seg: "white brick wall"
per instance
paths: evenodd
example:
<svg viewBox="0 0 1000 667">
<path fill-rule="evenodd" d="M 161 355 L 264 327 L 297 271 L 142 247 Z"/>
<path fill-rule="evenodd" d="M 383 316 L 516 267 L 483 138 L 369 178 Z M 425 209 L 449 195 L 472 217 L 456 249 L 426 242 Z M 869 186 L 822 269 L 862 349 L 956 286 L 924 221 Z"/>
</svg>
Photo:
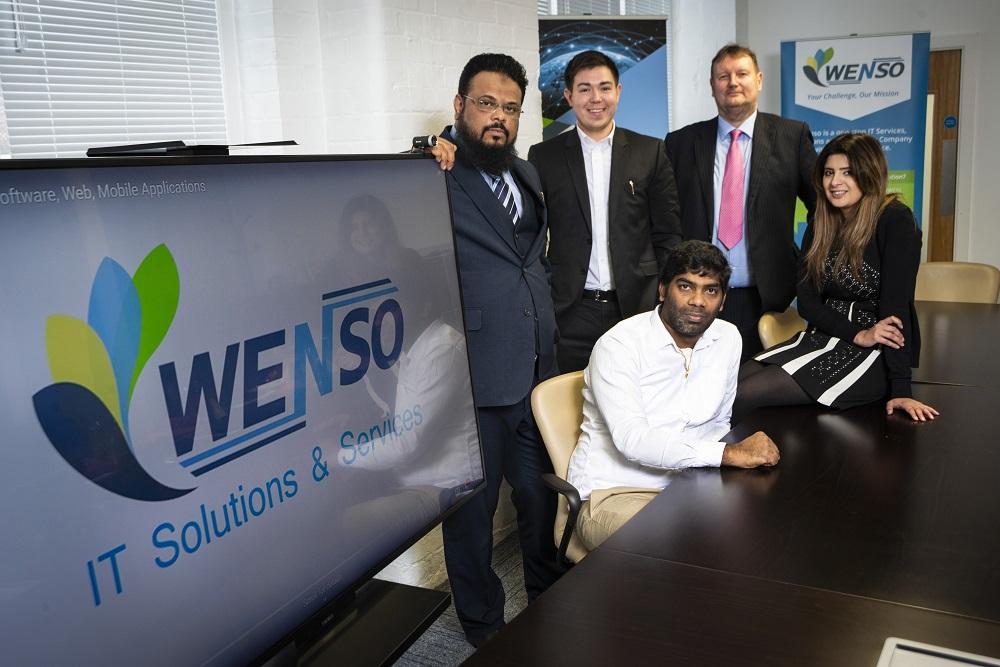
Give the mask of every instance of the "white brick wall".
<svg viewBox="0 0 1000 667">
<path fill-rule="evenodd" d="M 224 0 L 219 3 L 220 31 L 222 44 L 224 79 L 227 111 L 227 126 L 230 142 L 236 143 L 255 140 L 259 137 L 276 138 L 281 136 L 281 111 L 277 69 L 277 60 L 271 0 L 249 0 L 242 2 Z"/>
<path fill-rule="evenodd" d="M 498 2 L 491 0 L 387 0 L 359 3 L 342 0 L 222 0 L 219 14 L 234 27 L 223 31 L 227 74 L 227 100 L 232 142 L 294 138 L 302 144 L 304 152 L 335 153 L 397 152 L 406 148 L 414 135 L 436 133 L 452 120 L 452 101 L 461 69 L 471 56 L 488 50 L 509 53 L 525 65 L 530 81 L 517 146 L 522 153 L 541 138 L 540 94 L 537 89 L 538 47 L 536 5 L 529 0 Z"/>
<path fill-rule="evenodd" d="M 683 127 L 691 123 L 714 117 L 717 111 L 709 86 L 711 61 L 718 49 L 736 38 L 735 17 L 736 13 L 735 0 L 673 0 L 671 22 L 667 25 L 671 32 L 672 49 L 671 68 L 671 101 L 670 108 L 671 130 Z"/>
</svg>

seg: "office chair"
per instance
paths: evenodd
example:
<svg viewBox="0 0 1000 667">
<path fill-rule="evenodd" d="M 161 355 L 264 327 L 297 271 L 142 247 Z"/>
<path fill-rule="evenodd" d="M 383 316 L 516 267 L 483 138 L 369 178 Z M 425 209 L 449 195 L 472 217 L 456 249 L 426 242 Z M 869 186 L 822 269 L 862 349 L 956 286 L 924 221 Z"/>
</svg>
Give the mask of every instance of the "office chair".
<svg viewBox="0 0 1000 667">
<path fill-rule="evenodd" d="M 919 267 L 916 281 L 915 300 L 954 302 L 983 303 L 996 304 L 1000 293 L 1000 270 L 988 264 L 961 262 L 924 262 Z"/>
<path fill-rule="evenodd" d="M 554 529 L 554 538 L 558 545 L 557 562 L 568 566 L 582 559 L 588 551 L 574 531 L 581 504 L 579 492 L 566 480 L 570 458 L 581 432 L 583 400 L 583 371 L 576 371 L 551 378 L 537 385 L 532 392 L 531 399 L 532 410 L 555 473 L 542 475 L 543 482 L 559 494 L 558 506 Z"/>
<path fill-rule="evenodd" d="M 806 322 L 799 316 L 796 308 L 792 306 L 783 312 L 765 312 L 758 321 L 758 334 L 765 350 L 790 338 L 798 332 L 806 329 Z"/>
</svg>

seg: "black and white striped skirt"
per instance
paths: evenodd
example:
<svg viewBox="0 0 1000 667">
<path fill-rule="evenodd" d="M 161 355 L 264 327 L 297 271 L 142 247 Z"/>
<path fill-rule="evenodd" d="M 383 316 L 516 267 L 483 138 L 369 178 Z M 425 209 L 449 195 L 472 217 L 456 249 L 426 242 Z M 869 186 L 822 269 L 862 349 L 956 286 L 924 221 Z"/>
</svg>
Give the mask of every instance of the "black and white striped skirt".
<svg viewBox="0 0 1000 667">
<path fill-rule="evenodd" d="M 863 348 L 850 342 L 814 330 L 800 332 L 794 337 L 755 356 L 756 361 L 766 364 L 780 366 L 793 377 L 806 393 L 818 403 L 837 408 L 845 408 L 877 401 L 885 396 L 887 389 L 886 371 L 879 347 Z"/>
</svg>

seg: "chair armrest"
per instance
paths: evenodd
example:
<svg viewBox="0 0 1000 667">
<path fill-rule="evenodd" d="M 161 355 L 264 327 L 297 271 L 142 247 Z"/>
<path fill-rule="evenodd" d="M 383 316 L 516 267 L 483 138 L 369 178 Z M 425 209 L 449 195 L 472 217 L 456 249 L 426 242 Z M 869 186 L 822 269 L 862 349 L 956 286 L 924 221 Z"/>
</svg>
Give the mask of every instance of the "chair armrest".
<svg viewBox="0 0 1000 667">
<path fill-rule="evenodd" d="M 557 562 L 568 567 L 574 564 L 565 557 L 578 517 L 582 502 L 578 491 L 572 484 L 552 473 L 544 473 L 540 476 L 545 485 L 566 498 L 568 506 L 568 514 L 566 522 L 557 552 Z"/>
</svg>

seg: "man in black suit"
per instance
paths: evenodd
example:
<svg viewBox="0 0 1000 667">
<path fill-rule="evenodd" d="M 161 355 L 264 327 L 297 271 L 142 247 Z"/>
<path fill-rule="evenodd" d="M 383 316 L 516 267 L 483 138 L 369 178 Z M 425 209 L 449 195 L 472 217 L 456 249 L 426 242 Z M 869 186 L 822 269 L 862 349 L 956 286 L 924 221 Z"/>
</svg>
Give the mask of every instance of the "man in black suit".
<svg viewBox="0 0 1000 667">
<path fill-rule="evenodd" d="M 710 85 L 719 113 L 717 118 L 696 123 L 666 135 L 666 151 L 676 173 L 684 238 L 711 241 L 723 251 L 734 271 L 722 317 L 736 324 L 743 338 L 743 361 L 762 349 L 756 324 L 763 311 L 785 311 L 796 293 L 798 251 L 794 242 L 794 213 L 797 196 L 812 214 L 816 196 L 809 180 L 816 156 L 809 127 L 804 123 L 757 111 L 757 101 L 763 78 L 754 53 L 747 47 L 729 43 L 712 58 Z"/>
<path fill-rule="evenodd" d="M 506 477 L 513 490 L 528 599 L 533 600 L 558 577 L 552 531 L 556 496 L 541 483 L 540 475 L 553 470 L 530 411 L 530 392 L 537 382 L 556 373 L 555 352 L 556 326 L 550 291 L 549 271 L 544 256 L 546 240 L 546 210 L 537 173 L 529 163 L 516 157 L 514 148 L 527 80 L 523 65 L 504 54 L 479 54 L 465 64 L 454 101 L 455 124 L 441 133 L 458 147 L 442 142 L 432 150 L 448 173 L 468 345 L 486 477 L 486 489 L 459 508 L 443 524 L 445 557 L 457 613 L 469 641 L 477 647 L 503 625 L 504 591 L 491 567 L 493 515 L 497 506 L 501 480 Z"/>
<path fill-rule="evenodd" d="M 682 240 L 674 174 L 661 141 L 615 126 L 614 118 L 621 92 L 618 68 L 608 56 L 596 50 L 578 53 L 566 66 L 564 97 L 576 113 L 576 128 L 532 147 L 527 158 L 538 169 L 549 212 L 550 236 L 548 255 L 552 270 L 552 290 L 560 336 L 557 354 L 561 373 L 586 368 L 595 341 L 621 319 L 652 309 L 657 301 L 657 277 L 670 247 Z"/>
</svg>

